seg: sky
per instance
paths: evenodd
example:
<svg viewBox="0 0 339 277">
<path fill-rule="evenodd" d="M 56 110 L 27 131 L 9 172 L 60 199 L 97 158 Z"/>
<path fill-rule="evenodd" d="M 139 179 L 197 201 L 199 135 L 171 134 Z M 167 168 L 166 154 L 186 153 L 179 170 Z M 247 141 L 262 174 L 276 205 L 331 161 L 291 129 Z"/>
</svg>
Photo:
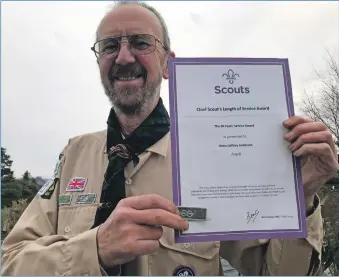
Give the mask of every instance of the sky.
<svg viewBox="0 0 339 277">
<path fill-rule="evenodd" d="M 79 135 L 105 129 L 110 105 L 103 91 L 94 54 L 89 50 L 94 42 L 96 29 L 101 19 L 109 9 L 111 2 L 30 2 L 2 2 L 1 21 L 1 146 L 5 148 L 13 160 L 13 171 L 18 178 L 26 169 L 34 176 L 51 176 L 59 154 L 70 138 Z M 177 57 L 240 57 L 289 58 L 293 92 L 296 102 L 304 90 L 316 87 L 314 69 L 321 71 L 326 70 L 326 50 L 337 56 L 339 45 L 339 10 L 337 2 L 188 2 L 150 2 L 164 17 L 168 26 L 173 48 Z M 161 95 L 168 109 L 168 83 L 163 81 Z"/>
</svg>

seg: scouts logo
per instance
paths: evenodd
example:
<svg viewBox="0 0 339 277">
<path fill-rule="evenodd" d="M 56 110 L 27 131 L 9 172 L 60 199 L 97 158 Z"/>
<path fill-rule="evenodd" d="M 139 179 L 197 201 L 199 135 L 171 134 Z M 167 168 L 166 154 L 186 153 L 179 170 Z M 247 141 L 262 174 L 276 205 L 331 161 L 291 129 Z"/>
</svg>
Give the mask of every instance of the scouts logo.
<svg viewBox="0 0 339 277">
<path fill-rule="evenodd" d="M 84 191 L 88 179 L 86 178 L 78 177 L 74 177 L 76 178 L 72 178 L 66 188 L 66 191 L 70 192 L 73 191 L 73 192 Z"/>
<path fill-rule="evenodd" d="M 177 268 L 176 268 L 173 273 L 173 276 L 195 276 L 195 274 L 192 268 L 185 266 L 181 266 Z"/>
<path fill-rule="evenodd" d="M 222 74 L 222 77 L 226 77 L 226 80 L 228 80 L 230 84 L 233 84 L 236 79 L 238 79 L 235 77 L 240 77 L 239 74 L 235 73 L 232 69 L 229 69 L 227 73 Z"/>
</svg>

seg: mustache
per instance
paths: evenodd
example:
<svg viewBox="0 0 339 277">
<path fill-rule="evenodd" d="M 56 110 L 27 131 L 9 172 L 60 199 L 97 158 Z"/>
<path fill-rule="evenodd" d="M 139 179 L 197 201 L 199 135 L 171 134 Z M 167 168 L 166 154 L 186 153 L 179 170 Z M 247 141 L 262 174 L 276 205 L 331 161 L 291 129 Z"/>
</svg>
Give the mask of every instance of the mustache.
<svg viewBox="0 0 339 277">
<path fill-rule="evenodd" d="M 122 65 L 118 65 L 116 64 L 111 67 L 109 73 L 110 78 L 120 77 L 129 76 L 135 76 L 142 75 L 144 76 L 147 72 L 145 68 L 139 64 L 138 63 L 134 63 L 132 64 Z"/>
</svg>

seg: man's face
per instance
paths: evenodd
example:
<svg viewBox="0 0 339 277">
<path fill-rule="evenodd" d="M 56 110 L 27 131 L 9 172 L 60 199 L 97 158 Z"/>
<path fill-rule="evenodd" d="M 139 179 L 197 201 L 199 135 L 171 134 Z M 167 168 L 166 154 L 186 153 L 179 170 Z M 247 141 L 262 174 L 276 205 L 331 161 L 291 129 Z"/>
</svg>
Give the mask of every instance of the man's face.
<svg viewBox="0 0 339 277">
<path fill-rule="evenodd" d="M 151 104 L 153 99 L 159 94 L 162 77 L 167 78 L 167 54 L 165 50 L 159 42 L 154 40 L 155 46 L 155 50 L 151 53 L 143 54 L 143 51 L 137 51 L 130 48 L 126 38 L 122 38 L 120 49 L 113 51 L 118 43 L 109 43 L 102 45 L 116 54 L 103 54 L 98 58 L 98 62 L 100 70 L 101 80 L 106 93 L 113 105 L 125 114 L 135 114 L 141 111 L 147 104 Z M 156 16 L 151 12 L 144 8 L 133 4 L 126 4 L 118 7 L 110 12 L 103 20 L 99 28 L 99 40 L 103 38 L 137 34 L 148 34 L 162 41 L 163 35 L 160 23 Z M 135 40 L 130 45 L 136 45 L 142 49 L 142 44 Z"/>
</svg>

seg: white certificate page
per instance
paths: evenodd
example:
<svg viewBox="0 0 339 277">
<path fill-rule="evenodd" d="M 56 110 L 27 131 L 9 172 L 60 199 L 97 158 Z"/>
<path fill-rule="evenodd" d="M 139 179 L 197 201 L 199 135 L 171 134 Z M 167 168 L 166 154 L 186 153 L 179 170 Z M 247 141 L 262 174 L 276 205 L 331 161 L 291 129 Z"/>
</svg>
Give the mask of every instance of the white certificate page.
<svg viewBox="0 0 339 277">
<path fill-rule="evenodd" d="M 282 238 L 291 237 L 307 237 L 306 230 L 305 211 L 301 178 L 300 161 L 293 156 L 284 137 L 286 131 L 282 122 L 294 114 L 288 59 L 180 58 L 176 58 L 169 61 L 169 75 L 173 185 L 173 198 L 176 205 L 180 206 L 206 209 L 206 220 L 189 221 L 189 231 L 175 233 L 175 242 L 196 242 L 229 240 Z"/>
</svg>

